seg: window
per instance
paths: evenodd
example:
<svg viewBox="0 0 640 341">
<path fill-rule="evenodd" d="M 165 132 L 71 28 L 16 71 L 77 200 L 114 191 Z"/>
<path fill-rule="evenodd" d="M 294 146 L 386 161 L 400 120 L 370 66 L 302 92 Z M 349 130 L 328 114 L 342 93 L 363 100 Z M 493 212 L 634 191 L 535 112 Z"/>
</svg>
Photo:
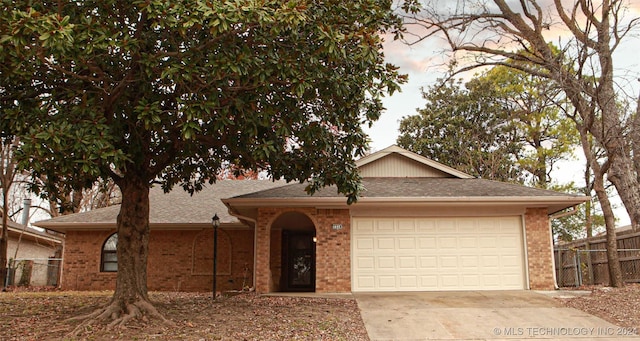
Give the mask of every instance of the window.
<svg viewBox="0 0 640 341">
<path fill-rule="evenodd" d="M 117 233 L 114 233 L 106 240 L 102 248 L 101 269 L 102 272 L 117 272 L 118 265 L 117 260 L 117 252 L 116 254 L 118 238 Z"/>
</svg>

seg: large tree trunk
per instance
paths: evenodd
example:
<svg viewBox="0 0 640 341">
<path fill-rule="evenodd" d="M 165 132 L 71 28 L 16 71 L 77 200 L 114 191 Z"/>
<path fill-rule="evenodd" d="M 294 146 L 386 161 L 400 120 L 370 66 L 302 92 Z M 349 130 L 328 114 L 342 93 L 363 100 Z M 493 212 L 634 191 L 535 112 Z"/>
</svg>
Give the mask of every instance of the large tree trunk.
<svg viewBox="0 0 640 341">
<path fill-rule="evenodd" d="M 594 181 L 594 189 L 601 205 L 601 206 L 605 220 L 606 232 L 607 258 L 610 282 L 610 286 L 615 287 L 620 287 L 624 285 L 621 268 L 618 255 L 617 246 L 617 240 L 615 226 L 615 217 L 605 188 L 602 174 L 596 174 Z"/>
<path fill-rule="evenodd" d="M 606 233 L 607 257 L 610 282 L 610 286 L 617 287 L 623 286 L 622 273 L 617 250 L 617 241 L 615 227 L 615 217 L 604 183 L 604 178 L 610 164 L 605 163 L 604 166 L 599 163 L 592 146 L 593 142 L 587 127 L 579 121 L 575 121 L 576 125 L 580 134 L 580 141 L 588 164 L 592 169 L 594 178 L 593 187 L 600 204 L 605 219 Z"/>
<path fill-rule="evenodd" d="M 118 181 L 122 196 L 121 208 L 117 220 L 118 243 L 117 248 L 118 269 L 115 292 L 109 304 L 88 315 L 75 318 L 85 321 L 74 330 L 74 334 L 81 333 L 85 326 L 90 325 L 97 321 L 111 320 L 108 327 L 120 326 L 126 324 L 129 320 L 147 315 L 160 319 L 170 324 L 173 324 L 161 315 L 149 301 L 147 289 L 147 260 L 149 237 L 149 185 L 142 179 L 129 176 Z"/>
<path fill-rule="evenodd" d="M 118 266 L 118 273 L 114 301 L 118 301 L 124 306 L 143 300 L 148 300 L 147 289 L 147 260 L 149 236 L 149 185 L 138 179 L 129 180 L 121 183 L 122 199 L 121 208 L 117 220 L 118 244 L 117 250 Z"/>
</svg>

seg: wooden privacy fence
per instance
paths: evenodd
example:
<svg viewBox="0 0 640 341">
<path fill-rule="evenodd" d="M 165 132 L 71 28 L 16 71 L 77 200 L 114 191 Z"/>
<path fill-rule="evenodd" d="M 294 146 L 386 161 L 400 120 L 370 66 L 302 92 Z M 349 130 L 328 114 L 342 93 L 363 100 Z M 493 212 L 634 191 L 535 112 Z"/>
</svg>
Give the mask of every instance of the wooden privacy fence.
<svg viewBox="0 0 640 341">
<path fill-rule="evenodd" d="M 561 245 L 557 245 L 554 250 L 554 256 L 557 282 L 560 287 L 564 287 L 588 285 L 609 285 L 608 263 L 606 253 L 606 241 L 605 236 L 598 236 Z M 640 231 L 626 231 L 617 235 L 618 255 L 622 271 L 623 281 L 629 283 L 640 282 Z"/>
</svg>

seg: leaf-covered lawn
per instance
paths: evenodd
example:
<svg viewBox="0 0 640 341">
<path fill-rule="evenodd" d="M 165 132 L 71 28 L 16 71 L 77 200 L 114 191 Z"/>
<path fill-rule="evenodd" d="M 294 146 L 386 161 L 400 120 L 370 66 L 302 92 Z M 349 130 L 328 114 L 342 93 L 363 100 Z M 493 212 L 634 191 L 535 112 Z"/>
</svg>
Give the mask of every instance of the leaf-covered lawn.
<svg viewBox="0 0 640 341">
<path fill-rule="evenodd" d="M 626 284 L 623 288 L 600 287 L 595 287 L 579 288 L 593 291 L 589 295 L 558 299 L 566 306 L 575 308 L 586 312 L 604 319 L 618 326 L 630 328 L 637 333 L 640 332 L 640 285 L 636 284 Z"/>
<path fill-rule="evenodd" d="M 147 321 L 137 320 L 124 328 L 109 330 L 103 326 L 90 326 L 71 339 L 174 340 L 178 339 L 199 340 L 368 340 L 358 307 L 354 299 L 344 298 L 316 298 L 263 296 L 247 293 L 212 302 L 210 294 L 196 293 L 150 293 L 151 299 L 160 312 L 175 323 L 175 328 L 154 320 Z M 63 292 L 10 292 L 0 293 L 0 328 L 3 340 L 34 340 L 63 339 L 81 322 L 66 319 L 90 312 L 109 301 L 112 292 Z"/>
</svg>

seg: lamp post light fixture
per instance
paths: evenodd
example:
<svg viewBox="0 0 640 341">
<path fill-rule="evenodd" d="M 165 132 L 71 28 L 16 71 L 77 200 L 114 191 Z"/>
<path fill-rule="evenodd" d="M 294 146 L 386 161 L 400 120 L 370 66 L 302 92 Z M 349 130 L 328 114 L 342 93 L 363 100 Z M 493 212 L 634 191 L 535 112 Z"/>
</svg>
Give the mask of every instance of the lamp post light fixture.
<svg viewBox="0 0 640 341">
<path fill-rule="evenodd" d="M 217 285 L 217 242 L 218 228 L 220 225 L 220 219 L 216 214 L 212 218 L 212 224 L 214 233 L 213 236 L 213 279 L 212 298 L 215 302 L 216 299 Z"/>
</svg>

